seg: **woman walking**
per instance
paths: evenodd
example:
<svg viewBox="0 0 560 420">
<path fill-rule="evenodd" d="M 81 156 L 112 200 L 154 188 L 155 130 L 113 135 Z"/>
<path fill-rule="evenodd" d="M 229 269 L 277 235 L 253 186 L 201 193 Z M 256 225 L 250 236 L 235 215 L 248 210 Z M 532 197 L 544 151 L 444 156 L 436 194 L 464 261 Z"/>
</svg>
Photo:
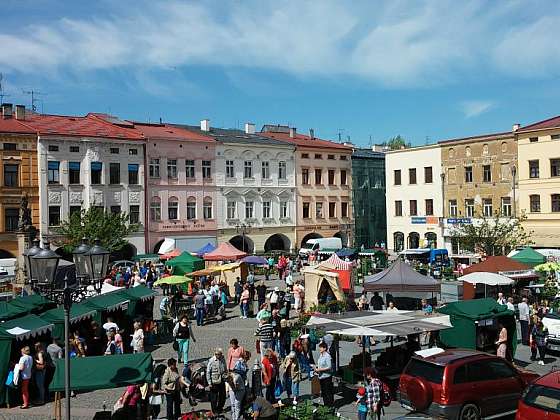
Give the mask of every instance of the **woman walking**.
<svg viewBox="0 0 560 420">
<path fill-rule="evenodd" d="M 42 343 L 39 342 L 35 344 L 35 369 L 34 374 L 35 384 L 37 388 L 39 396 L 38 403 L 39 405 L 43 405 L 45 402 L 45 385 L 46 361 L 46 354 Z"/>
<path fill-rule="evenodd" d="M 132 344 L 133 352 L 136 353 L 143 353 L 144 351 L 144 333 L 142 328 L 142 324 L 138 321 L 134 321 L 134 332 L 132 336 Z"/>
<path fill-rule="evenodd" d="M 299 396 L 299 384 L 301 380 L 301 374 L 297 357 L 296 353 L 293 351 L 288 354 L 288 355 L 283 361 L 281 367 L 281 371 L 283 371 L 284 387 L 286 391 L 288 398 L 293 398 L 293 404 L 297 404 L 297 399 Z"/>
<path fill-rule="evenodd" d="M 21 349 L 21 356 L 18 363 L 19 365 L 19 375 L 21 386 L 22 399 L 23 403 L 19 408 L 26 409 L 29 407 L 29 382 L 31 378 L 31 374 L 33 363 L 33 359 L 30 355 L 30 350 L 29 346 L 26 346 Z"/>
<path fill-rule="evenodd" d="M 192 339 L 195 343 L 196 340 L 192 331 L 191 325 L 187 315 L 183 314 L 179 322 L 175 326 L 173 331 L 173 335 L 178 343 L 178 362 L 188 363 L 188 357 L 190 341 Z"/>
<path fill-rule="evenodd" d="M 164 373 L 162 379 L 162 385 L 166 398 L 166 411 L 167 413 L 166 418 L 169 420 L 177 420 L 181 414 L 180 406 L 181 402 L 180 392 L 181 378 L 177 368 L 177 362 L 173 357 L 167 360 L 167 368 Z"/>
</svg>

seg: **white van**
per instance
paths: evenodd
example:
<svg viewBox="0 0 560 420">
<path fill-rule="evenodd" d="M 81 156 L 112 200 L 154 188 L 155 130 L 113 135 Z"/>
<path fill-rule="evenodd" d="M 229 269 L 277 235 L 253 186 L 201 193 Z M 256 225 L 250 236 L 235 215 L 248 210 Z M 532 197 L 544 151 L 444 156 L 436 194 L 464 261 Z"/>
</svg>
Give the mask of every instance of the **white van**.
<svg viewBox="0 0 560 420">
<path fill-rule="evenodd" d="M 342 242 L 341 238 L 334 237 L 330 238 L 323 238 L 311 239 L 307 241 L 299 251 L 299 256 L 306 257 L 316 250 L 331 250 L 336 251 L 342 249 Z"/>
</svg>

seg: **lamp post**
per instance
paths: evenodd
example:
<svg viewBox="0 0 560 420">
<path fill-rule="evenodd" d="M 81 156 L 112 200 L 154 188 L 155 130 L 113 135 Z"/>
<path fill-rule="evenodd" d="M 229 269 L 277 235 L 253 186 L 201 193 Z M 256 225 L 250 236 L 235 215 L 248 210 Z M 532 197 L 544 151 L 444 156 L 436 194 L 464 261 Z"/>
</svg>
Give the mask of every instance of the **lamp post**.
<svg viewBox="0 0 560 420">
<path fill-rule="evenodd" d="M 512 215 L 515 219 L 516 215 L 516 184 L 515 180 L 516 174 L 516 166 L 512 164 L 511 168 L 512 182 L 512 193 L 513 197 L 512 210 Z"/>
<path fill-rule="evenodd" d="M 236 227 L 236 232 L 242 234 L 242 251 L 246 253 L 245 246 L 245 242 L 246 244 L 245 237 L 246 233 L 250 233 L 251 226 L 248 222 L 247 224 L 243 223 L 241 224 L 237 224 Z"/>
</svg>

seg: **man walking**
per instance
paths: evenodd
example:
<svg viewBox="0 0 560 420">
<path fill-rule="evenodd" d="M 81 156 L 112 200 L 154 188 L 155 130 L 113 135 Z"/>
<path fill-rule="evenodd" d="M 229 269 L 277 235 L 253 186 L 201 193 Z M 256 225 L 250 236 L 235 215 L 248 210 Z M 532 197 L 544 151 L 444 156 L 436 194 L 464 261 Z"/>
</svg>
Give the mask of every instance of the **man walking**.
<svg viewBox="0 0 560 420">
<path fill-rule="evenodd" d="M 519 315 L 519 319 L 521 330 L 521 337 L 523 345 L 529 345 L 529 327 L 530 311 L 529 307 L 527 303 L 527 298 L 524 297 L 521 303 L 518 304 Z"/>
<path fill-rule="evenodd" d="M 214 356 L 209 359 L 206 373 L 207 381 L 210 387 L 210 400 L 212 412 L 215 415 L 222 412 L 225 402 L 226 397 L 225 386 L 225 382 L 227 378 L 227 370 L 222 348 L 216 348 L 214 352 Z"/>
</svg>

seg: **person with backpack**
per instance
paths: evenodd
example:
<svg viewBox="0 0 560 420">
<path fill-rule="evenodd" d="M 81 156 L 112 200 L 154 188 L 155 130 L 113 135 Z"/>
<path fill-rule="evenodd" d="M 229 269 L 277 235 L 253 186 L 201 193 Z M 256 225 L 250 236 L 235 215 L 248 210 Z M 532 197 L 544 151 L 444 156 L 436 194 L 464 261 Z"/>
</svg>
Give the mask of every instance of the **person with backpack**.
<svg viewBox="0 0 560 420">
<path fill-rule="evenodd" d="M 366 390 L 368 410 L 371 412 L 373 416 L 376 416 L 377 420 L 380 420 L 384 404 L 385 395 L 384 389 L 385 387 L 381 380 L 378 378 L 376 373 L 374 369 L 369 367 L 364 370 L 366 381 Z M 390 396 L 389 401 L 390 403 Z"/>
</svg>

